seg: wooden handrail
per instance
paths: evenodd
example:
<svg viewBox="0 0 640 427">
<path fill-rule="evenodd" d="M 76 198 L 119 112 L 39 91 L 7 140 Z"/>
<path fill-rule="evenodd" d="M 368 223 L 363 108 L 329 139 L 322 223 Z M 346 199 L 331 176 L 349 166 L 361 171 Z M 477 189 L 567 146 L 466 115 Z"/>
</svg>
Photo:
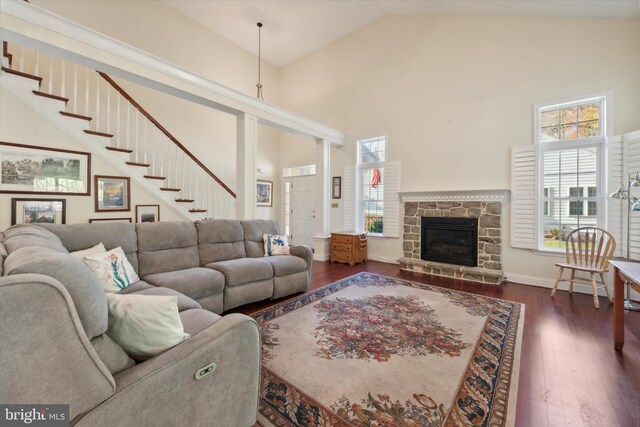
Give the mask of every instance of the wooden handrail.
<svg viewBox="0 0 640 427">
<path fill-rule="evenodd" d="M 236 198 L 236 194 L 221 180 L 200 161 L 181 143 L 138 103 L 120 86 L 108 75 L 102 72 L 97 71 L 99 75 L 105 79 L 108 83 L 126 99 L 141 113 L 161 131 L 166 136 L 188 156 L 212 178 L 226 190 L 232 197 Z"/>
</svg>

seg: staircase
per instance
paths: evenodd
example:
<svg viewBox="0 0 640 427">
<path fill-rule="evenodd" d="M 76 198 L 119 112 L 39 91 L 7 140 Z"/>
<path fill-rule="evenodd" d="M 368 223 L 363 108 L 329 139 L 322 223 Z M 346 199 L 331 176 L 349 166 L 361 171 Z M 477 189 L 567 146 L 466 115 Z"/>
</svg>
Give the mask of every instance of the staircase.
<svg viewBox="0 0 640 427">
<path fill-rule="evenodd" d="M 179 141 L 108 75 L 40 52 L 3 42 L 2 70 L 0 74 L 0 84 L 6 89 L 48 120 L 55 124 L 88 149 L 152 194 L 183 218 L 191 220 L 207 218 L 234 218 L 236 214 L 235 194 Z"/>
</svg>

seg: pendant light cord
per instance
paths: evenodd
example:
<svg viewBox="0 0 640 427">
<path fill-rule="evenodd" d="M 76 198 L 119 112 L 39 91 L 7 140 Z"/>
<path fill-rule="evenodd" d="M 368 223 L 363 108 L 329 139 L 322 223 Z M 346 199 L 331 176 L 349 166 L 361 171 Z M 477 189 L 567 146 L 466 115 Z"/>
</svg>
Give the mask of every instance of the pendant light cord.
<svg viewBox="0 0 640 427">
<path fill-rule="evenodd" d="M 263 100 L 262 88 L 261 81 L 261 29 L 263 25 L 260 21 L 257 24 L 259 31 L 259 42 L 258 63 L 258 75 L 257 94 L 257 98 L 261 100 Z"/>
</svg>

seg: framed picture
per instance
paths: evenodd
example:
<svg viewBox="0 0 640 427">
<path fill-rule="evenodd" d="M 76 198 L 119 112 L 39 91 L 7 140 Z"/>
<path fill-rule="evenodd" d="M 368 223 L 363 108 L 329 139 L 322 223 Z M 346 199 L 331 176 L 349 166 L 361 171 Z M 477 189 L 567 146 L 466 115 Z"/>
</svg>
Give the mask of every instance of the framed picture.
<svg viewBox="0 0 640 427">
<path fill-rule="evenodd" d="M 160 210 L 159 205 L 136 205 L 136 223 L 143 222 L 158 222 L 160 219 L 160 214 L 159 216 Z"/>
<path fill-rule="evenodd" d="M 341 199 L 341 177 L 333 177 L 332 180 L 332 199 Z"/>
<path fill-rule="evenodd" d="M 65 224 L 66 220 L 66 200 L 62 199 L 30 199 L 12 198 L 11 224 L 36 224 L 40 223 Z"/>
<path fill-rule="evenodd" d="M 273 203 L 272 196 L 273 182 L 269 181 L 257 180 L 257 206 L 271 207 Z"/>
<path fill-rule="evenodd" d="M 126 223 L 130 223 L 132 222 L 131 218 L 92 218 L 94 219 L 89 219 L 89 223 L 104 222 Z"/>
<path fill-rule="evenodd" d="M 0 163 L 1 167 L 0 180 L 0 193 L 37 194 L 90 195 L 90 176 L 91 154 L 84 152 L 49 148 L 4 142 L 0 142 Z"/>
<path fill-rule="evenodd" d="M 94 178 L 95 182 L 95 212 L 102 212 L 130 211 L 130 180 L 128 177 L 110 176 L 98 176 L 97 174 Z"/>
</svg>

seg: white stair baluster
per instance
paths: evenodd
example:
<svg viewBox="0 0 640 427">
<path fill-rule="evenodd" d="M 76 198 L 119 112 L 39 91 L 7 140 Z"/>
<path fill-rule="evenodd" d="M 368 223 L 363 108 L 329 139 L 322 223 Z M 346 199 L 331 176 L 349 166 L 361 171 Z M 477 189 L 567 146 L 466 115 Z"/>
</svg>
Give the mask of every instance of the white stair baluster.
<svg viewBox="0 0 640 427">
<path fill-rule="evenodd" d="M 185 160 L 186 155 L 185 154 L 183 150 L 182 155 L 182 165 L 181 169 L 182 179 L 181 178 L 182 183 L 180 187 L 183 191 L 182 194 L 186 197 L 184 198 L 189 198 L 187 193 L 188 189 L 186 185 Z"/>
<path fill-rule="evenodd" d="M 50 56 L 49 61 L 48 81 L 48 92 L 49 94 L 53 94 L 53 66 L 54 58 Z"/>
<path fill-rule="evenodd" d="M 66 62 L 63 60 L 61 60 L 61 96 L 64 97 L 66 96 Z"/>
<path fill-rule="evenodd" d="M 78 94 L 78 81 L 77 68 L 77 64 L 74 63 L 73 85 L 73 113 L 77 115 Z"/>
<path fill-rule="evenodd" d="M 135 114 L 136 118 L 135 123 L 135 162 L 139 162 L 139 153 L 140 149 L 139 140 L 139 112 L 136 108 L 135 110 Z"/>
<path fill-rule="evenodd" d="M 143 151 L 144 149 L 143 162 L 145 163 L 149 163 L 148 160 L 148 141 L 149 137 L 148 132 L 147 120 L 144 120 L 144 138 Z M 153 150 L 153 145 L 151 149 Z"/>
<path fill-rule="evenodd" d="M 106 109 L 106 121 L 107 133 L 110 133 L 111 129 L 111 90 L 109 85 L 105 85 L 107 98 Z"/>
<path fill-rule="evenodd" d="M 120 118 L 121 113 L 120 106 L 120 98 L 119 94 L 116 94 L 116 132 L 117 136 L 116 143 L 116 147 L 121 148 L 121 116 Z"/>
<path fill-rule="evenodd" d="M 19 71 L 24 72 L 24 47 L 22 46 L 20 46 L 19 59 L 19 63 L 18 61 L 19 67 Z"/>
<path fill-rule="evenodd" d="M 99 90 L 100 82 L 100 78 L 98 74 L 96 72 L 95 76 L 96 88 L 96 108 L 95 112 L 96 118 L 96 130 L 100 132 L 103 130 L 100 127 L 100 88 Z"/>
<path fill-rule="evenodd" d="M 85 75 L 85 113 L 86 117 L 91 115 L 89 109 L 89 70 L 90 69 L 86 68 Z"/>
<path fill-rule="evenodd" d="M 131 122 L 130 115 L 130 104 L 131 103 L 127 102 L 126 117 L 126 147 L 127 149 L 131 149 L 130 138 L 130 120 Z"/>
</svg>

